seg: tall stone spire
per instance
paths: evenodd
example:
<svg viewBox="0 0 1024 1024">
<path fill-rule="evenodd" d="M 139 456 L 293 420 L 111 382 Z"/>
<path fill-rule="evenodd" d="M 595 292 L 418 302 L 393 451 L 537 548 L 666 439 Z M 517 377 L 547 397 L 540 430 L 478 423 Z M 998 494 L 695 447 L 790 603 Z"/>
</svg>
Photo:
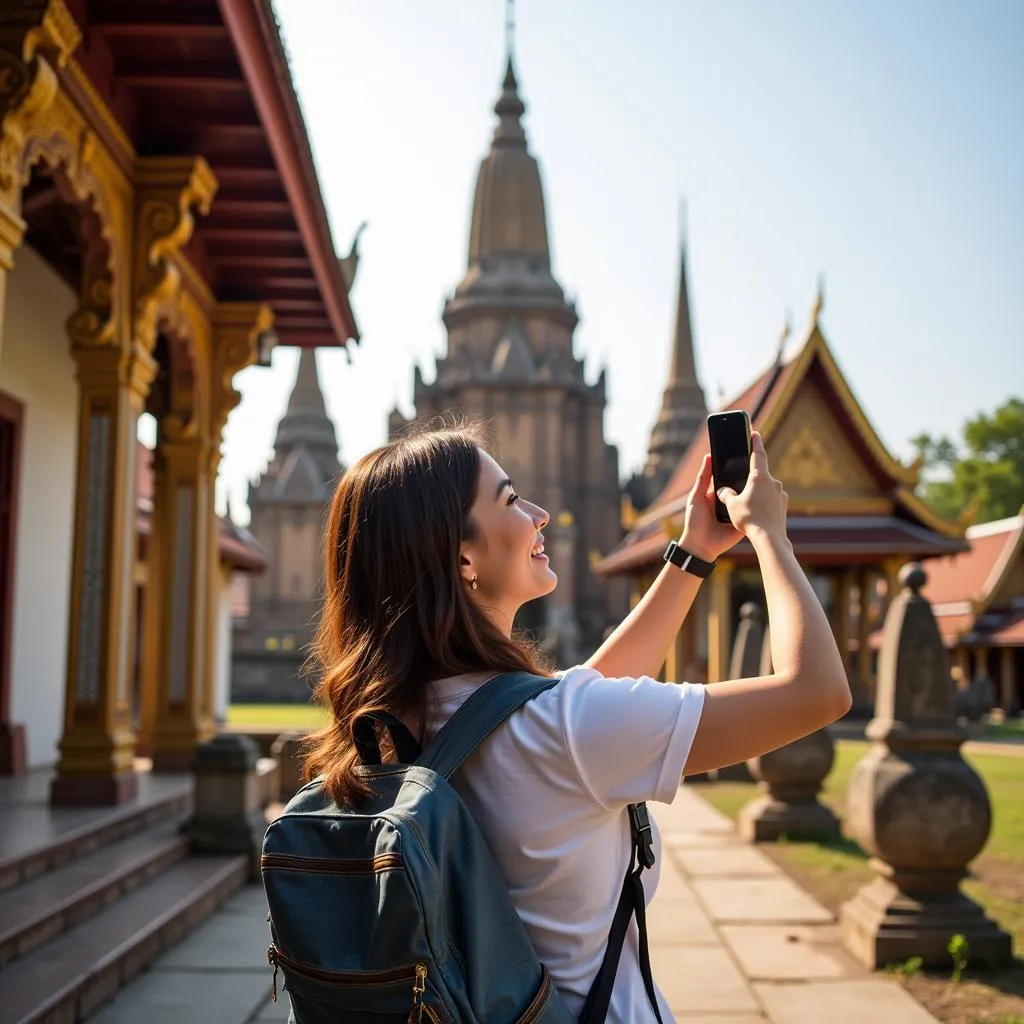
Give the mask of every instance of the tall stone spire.
<svg viewBox="0 0 1024 1024">
<path fill-rule="evenodd" d="M 544 191 L 538 162 L 530 151 L 522 120 L 526 109 L 520 93 L 513 54 L 513 27 L 510 3 L 507 27 L 507 51 L 501 91 L 493 109 L 498 118 L 489 150 L 480 163 L 473 200 L 467 272 L 446 305 L 444 319 L 449 328 L 464 315 L 473 315 L 498 303 L 505 308 L 520 306 L 535 310 L 551 310 L 571 331 L 577 323 L 575 312 L 552 273 Z"/>
<path fill-rule="evenodd" d="M 679 277 L 675 322 L 669 376 L 658 418 L 653 428 L 644 475 L 657 491 L 663 486 L 699 431 L 707 415 L 707 407 L 703 391 L 697 378 L 695 354 L 687 281 L 685 233 L 681 230 Z"/>
<path fill-rule="evenodd" d="M 318 474 L 324 482 L 334 477 L 338 469 L 338 445 L 334 424 L 327 414 L 319 379 L 314 348 L 302 348 L 300 353 L 296 378 L 284 416 L 279 423 L 274 445 L 275 453 L 274 464 L 283 466 L 295 450 L 302 449 L 318 468 Z"/>
</svg>

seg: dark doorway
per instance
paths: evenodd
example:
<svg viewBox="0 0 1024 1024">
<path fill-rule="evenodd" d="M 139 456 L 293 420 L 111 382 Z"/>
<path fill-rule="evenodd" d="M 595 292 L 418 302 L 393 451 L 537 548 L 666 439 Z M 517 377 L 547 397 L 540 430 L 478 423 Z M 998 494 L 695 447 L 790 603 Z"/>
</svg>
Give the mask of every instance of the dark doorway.
<svg viewBox="0 0 1024 1024">
<path fill-rule="evenodd" d="M 0 775 L 16 775 L 25 771 L 27 763 L 24 728 L 10 723 L 10 712 L 12 686 L 11 663 L 13 616 L 13 601 L 16 518 L 18 493 L 20 442 L 24 406 L 0 392 Z"/>
</svg>

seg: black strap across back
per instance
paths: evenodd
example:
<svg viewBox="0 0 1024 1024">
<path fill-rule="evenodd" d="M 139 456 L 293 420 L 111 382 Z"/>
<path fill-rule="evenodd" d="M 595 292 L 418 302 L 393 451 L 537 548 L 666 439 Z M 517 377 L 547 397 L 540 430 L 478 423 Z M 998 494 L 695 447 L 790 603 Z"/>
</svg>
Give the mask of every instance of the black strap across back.
<svg viewBox="0 0 1024 1024">
<path fill-rule="evenodd" d="M 496 676 L 475 691 L 421 752 L 417 741 L 401 721 L 392 715 L 382 712 L 363 715 L 354 723 L 353 734 L 362 763 L 373 765 L 382 763 L 375 724 L 380 724 L 388 731 L 400 763 L 426 767 L 449 779 L 493 731 L 530 700 L 558 683 L 559 679 L 516 672 Z M 604 1024 L 609 1007 L 615 978 L 630 920 L 635 914 L 639 933 L 639 965 L 648 997 L 658 1024 L 663 1024 L 651 971 L 646 922 L 646 903 L 641 874 L 655 864 L 652 827 L 645 802 L 627 806 L 631 841 L 630 859 L 614 915 L 604 958 L 586 999 L 578 1024 Z"/>
</svg>

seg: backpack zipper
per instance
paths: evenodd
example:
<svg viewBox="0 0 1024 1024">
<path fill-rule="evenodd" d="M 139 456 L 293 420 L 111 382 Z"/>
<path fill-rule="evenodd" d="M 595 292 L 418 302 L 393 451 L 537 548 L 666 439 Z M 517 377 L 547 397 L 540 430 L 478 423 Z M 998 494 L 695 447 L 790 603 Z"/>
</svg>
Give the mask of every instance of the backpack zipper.
<svg viewBox="0 0 1024 1024">
<path fill-rule="evenodd" d="M 379 854 L 371 859 L 355 860 L 343 860 L 293 856 L 295 855 L 268 853 L 261 856 L 261 868 L 303 871 L 312 871 L 326 873 L 359 875 L 374 874 L 396 869 L 404 869 L 404 860 L 401 854 L 395 853 Z"/>
<path fill-rule="evenodd" d="M 440 1019 L 423 1001 L 428 973 L 427 966 L 421 962 L 385 971 L 367 971 L 355 973 L 333 971 L 311 967 L 293 960 L 273 945 L 267 948 L 268 961 L 273 970 L 271 999 L 275 1004 L 277 1000 L 277 988 L 276 981 L 278 969 L 288 970 L 311 979 L 341 986 L 362 987 L 369 985 L 384 985 L 408 979 L 413 981 L 412 1000 L 408 1021 L 420 1024 L 425 1010 L 430 1021 L 439 1023 Z"/>
<path fill-rule="evenodd" d="M 538 992 L 516 1024 L 531 1024 L 538 1019 L 549 999 L 552 984 L 550 975 L 546 967 L 542 967 L 542 981 Z"/>
</svg>

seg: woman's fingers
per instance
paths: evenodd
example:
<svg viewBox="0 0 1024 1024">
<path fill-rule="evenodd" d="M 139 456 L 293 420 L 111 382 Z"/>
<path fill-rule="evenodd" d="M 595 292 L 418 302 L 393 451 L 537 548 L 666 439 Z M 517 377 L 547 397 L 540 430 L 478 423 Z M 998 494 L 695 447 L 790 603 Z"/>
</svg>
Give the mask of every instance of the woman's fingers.
<svg viewBox="0 0 1024 1024">
<path fill-rule="evenodd" d="M 696 503 L 702 495 L 706 494 L 711 480 L 711 461 L 710 454 L 706 454 L 701 465 L 698 475 L 691 490 L 689 500 L 691 505 Z"/>
</svg>

